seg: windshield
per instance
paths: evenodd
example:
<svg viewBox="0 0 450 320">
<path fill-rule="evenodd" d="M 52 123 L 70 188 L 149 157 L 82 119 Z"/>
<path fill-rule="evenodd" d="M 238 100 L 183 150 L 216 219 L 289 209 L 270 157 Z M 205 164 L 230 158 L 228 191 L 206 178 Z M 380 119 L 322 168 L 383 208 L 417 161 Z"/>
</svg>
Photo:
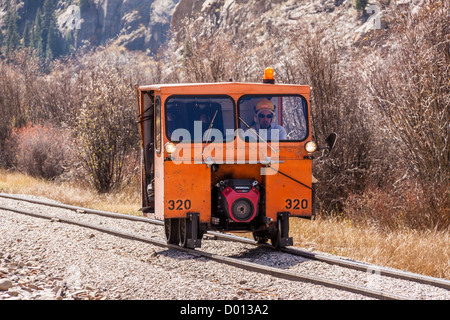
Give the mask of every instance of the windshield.
<svg viewBox="0 0 450 320">
<path fill-rule="evenodd" d="M 274 141 L 301 141 L 306 139 L 308 135 L 307 115 L 308 116 L 306 99 L 299 95 L 281 95 L 261 96 L 247 95 L 239 99 L 238 105 L 239 113 L 240 127 L 244 132 L 244 139 L 249 142 L 261 140 Z"/>
<path fill-rule="evenodd" d="M 183 141 L 188 142 L 199 141 L 208 142 L 232 140 L 234 138 L 235 124 L 234 102 L 230 97 L 224 96 L 171 96 L 166 101 L 166 134 L 169 139 L 174 142 L 179 142 Z"/>
</svg>

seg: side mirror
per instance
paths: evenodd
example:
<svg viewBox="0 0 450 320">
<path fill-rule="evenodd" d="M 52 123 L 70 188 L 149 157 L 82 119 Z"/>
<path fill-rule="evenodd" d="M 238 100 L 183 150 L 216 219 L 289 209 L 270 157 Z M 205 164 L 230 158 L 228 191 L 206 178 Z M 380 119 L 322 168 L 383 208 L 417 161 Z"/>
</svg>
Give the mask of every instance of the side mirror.
<svg viewBox="0 0 450 320">
<path fill-rule="evenodd" d="M 337 139 L 337 134 L 335 133 L 331 133 L 325 140 L 327 144 L 327 146 L 320 147 L 317 149 L 321 150 L 328 149 L 328 155 L 329 155 L 334 147 L 335 144 Z"/>
<path fill-rule="evenodd" d="M 325 140 L 328 146 L 329 152 L 331 152 L 336 142 L 337 138 L 337 134 L 333 132 L 333 133 L 330 134 Z"/>
</svg>

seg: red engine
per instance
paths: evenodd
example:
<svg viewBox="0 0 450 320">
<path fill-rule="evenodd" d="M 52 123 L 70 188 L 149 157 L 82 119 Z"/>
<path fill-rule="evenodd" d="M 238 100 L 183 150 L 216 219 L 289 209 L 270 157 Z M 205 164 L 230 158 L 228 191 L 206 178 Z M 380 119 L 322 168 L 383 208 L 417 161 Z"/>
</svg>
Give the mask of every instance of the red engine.
<svg viewBox="0 0 450 320">
<path fill-rule="evenodd" d="M 258 182 L 247 179 L 233 179 L 231 180 L 224 180 L 218 185 L 219 189 L 219 198 L 221 204 L 220 206 L 222 210 L 232 221 L 232 222 L 245 223 L 251 222 L 258 214 L 258 206 L 260 198 L 260 193 L 256 186 Z"/>
</svg>

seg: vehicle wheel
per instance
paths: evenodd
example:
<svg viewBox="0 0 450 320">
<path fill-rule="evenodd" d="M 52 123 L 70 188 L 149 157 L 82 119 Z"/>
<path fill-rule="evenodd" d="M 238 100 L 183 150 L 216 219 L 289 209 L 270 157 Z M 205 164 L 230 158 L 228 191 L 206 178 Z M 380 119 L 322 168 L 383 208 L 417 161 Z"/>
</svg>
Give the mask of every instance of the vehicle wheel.
<svg viewBox="0 0 450 320">
<path fill-rule="evenodd" d="M 279 219 L 277 222 L 276 228 L 275 226 L 271 234 L 271 242 L 273 247 L 278 248 L 280 247 L 281 231 L 281 222 Z"/>
<path fill-rule="evenodd" d="M 166 239 L 168 244 L 173 244 L 177 245 L 179 242 L 179 219 L 173 219 L 165 219 L 164 222 Z"/>
<path fill-rule="evenodd" d="M 178 234 L 179 242 L 182 247 L 187 248 L 187 245 L 188 239 L 192 238 L 191 234 L 192 232 L 191 222 L 190 219 L 182 218 L 183 219 L 179 219 L 179 230 Z"/>
</svg>

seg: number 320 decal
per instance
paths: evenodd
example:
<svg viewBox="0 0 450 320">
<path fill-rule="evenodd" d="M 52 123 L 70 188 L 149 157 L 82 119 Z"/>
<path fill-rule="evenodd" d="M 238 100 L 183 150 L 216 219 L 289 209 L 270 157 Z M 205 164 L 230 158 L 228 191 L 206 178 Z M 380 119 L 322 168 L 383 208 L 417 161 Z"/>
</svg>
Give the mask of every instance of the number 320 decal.
<svg viewBox="0 0 450 320">
<path fill-rule="evenodd" d="M 169 206 L 168 207 L 169 210 L 189 210 L 191 207 L 191 201 L 189 200 L 169 200 L 168 203 Z"/>
<path fill-rule="evenodd" d="M 308 203 L 307 199 L 301 199 L 303 200 L 295 199 L 286 199 L 286 204 L 285 208 L 287 209 L 291 209 L 295 210 L 300 209 L 307 209 L 308 205 Z"/>
</svg>

